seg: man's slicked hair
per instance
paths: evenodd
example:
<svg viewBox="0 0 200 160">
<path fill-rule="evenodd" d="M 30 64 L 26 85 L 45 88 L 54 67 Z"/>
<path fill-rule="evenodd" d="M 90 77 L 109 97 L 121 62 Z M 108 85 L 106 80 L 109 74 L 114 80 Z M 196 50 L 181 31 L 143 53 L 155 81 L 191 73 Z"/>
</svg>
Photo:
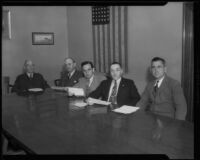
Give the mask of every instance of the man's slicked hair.
<svg viewBox="0 0 200 160">
<path fill-rule="evenodd" d="M 122 67 L 121 63 L 114 61 L 116 62 L 113 62 L 110 66 L 117 64 L 120 66 L 121 69 Z"/>
<path fill-rule="evenodd" d="M 81 67 L 83 67 L 85 65 L 90 64 L 93 69 L 94 67 L 94 66 L 92 62 L 90 61 L 85 61 L 81 63 Z"/>
<path fill-rule="evenodd" d="M 161 61 L 162 62 L 164 66 L 166 66 L 166 62 L 163 58 L 159 57 L 155 57 L 151 60 L 151 64 L 156 61 Z"/>
</svg>

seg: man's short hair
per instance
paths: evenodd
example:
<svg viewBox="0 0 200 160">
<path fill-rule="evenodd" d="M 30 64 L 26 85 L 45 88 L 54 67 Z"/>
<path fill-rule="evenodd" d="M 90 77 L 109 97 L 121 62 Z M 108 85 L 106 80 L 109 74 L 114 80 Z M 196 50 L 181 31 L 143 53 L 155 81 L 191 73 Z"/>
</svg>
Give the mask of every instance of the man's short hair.
<svg viewBox="0 0 200 160">
<path fill-rule="evenodd" d="M 81 63 L 81 67 L 83 67 L 85 65 L 90 64 L 92 69 L 93 67 L 94 69 L 94 66 L 92 62 L 90 61 L 85 61 Z"/>
<path fill-rule="evenodd" d="M 74 64 L 75 62 L 75 60 L 73 58 L 69 57 L 67 57 L 67 58 L 66 57 L 64 61 L 68 60 L 67 59 L 71 59 Z"/>
<path fill-rule="evenodd" d="M 151 64 L 152 63 L 156 61 L 161 61 L 165 67 L 166 63 L 166 62 L 163 58 L 159 57 L 155 57 L 151 60 Z"/>
<path fill-rule="evenodd" d="M 117 64 L 120 66 L 121 69 L 122 67 L 121 63 L 117 62 L 113 62 L 110 66 Z"/>
</svg>

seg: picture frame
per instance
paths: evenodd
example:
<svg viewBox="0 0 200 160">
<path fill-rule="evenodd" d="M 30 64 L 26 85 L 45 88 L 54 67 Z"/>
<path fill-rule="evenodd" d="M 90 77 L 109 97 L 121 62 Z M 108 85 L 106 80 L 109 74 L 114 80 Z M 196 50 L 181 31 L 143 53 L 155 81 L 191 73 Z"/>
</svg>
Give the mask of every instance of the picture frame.
<svg viewBox="0 0 200 160">
<path fill-rule="evenodd" d="M 52 32 L 32 32 L 32 45 L 54 45 L 54 33 Z"/>
<path fill-rule="evenodd" d="M 2 38 L 5 39 L 11 39 L 11 14 L 10 10 L 8 10 L 4 9 L 2 15 Z"/>
</svg>

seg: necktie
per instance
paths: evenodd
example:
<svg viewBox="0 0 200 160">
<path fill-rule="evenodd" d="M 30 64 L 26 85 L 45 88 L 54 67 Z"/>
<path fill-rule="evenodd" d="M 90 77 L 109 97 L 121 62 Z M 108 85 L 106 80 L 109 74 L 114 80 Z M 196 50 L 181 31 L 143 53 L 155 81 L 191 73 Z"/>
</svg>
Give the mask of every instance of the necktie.
<svg viewBox="0 0 200 160">
<path fill-rule="evenodd" d="M 68 79 L 70 79 L 70 75 L 71 76 L 69 72 L 68 74 Z"/>
<path fill-rule="evenodd" d="M 113 103 L 111 104 L 116 104 L 117 103 L 116 99 L 117 93 L 117 82 L 115 79 L 114 85 L 112 89 L 111 95 L 109 99 L 109 102 Z"/>
<path fill-rule="evenodd" d="M 155 94 L 157 92 L 158 88 L 158 86 L 159 80 L 155 82 L 157 83 L 155 84 L 154 88 Z"/>
</svg>

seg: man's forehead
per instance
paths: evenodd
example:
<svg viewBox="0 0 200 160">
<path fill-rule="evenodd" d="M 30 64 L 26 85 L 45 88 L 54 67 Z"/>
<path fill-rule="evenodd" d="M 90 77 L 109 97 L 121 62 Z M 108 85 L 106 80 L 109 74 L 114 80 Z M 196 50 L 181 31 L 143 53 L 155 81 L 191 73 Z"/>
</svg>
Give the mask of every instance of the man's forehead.
<svg viewBox="0 0 200 160">
<path fill-rule="evenodd" d="M 113 64 L 113 66 L 112 64 L 110 68 L 113 69 L 119 69 L 117 68 L 121 69 L 120 65 L 118 64 Z"/>
<path fill-rule="evenodd" d="M 26 65 L 33 65 L 33 62 L 32 61 L 28 61 L 27 60 Z"/>
<path fill-rule="evenodd" d="M 66 59 L 65 62 L 66 63 L 73 63 L 73 60 L 69 58 L 70 59 Z"/>
<path fill-rule="evenodd" d="M 160 66 L 160 65 L 164 66 L 165 65 L 161 62 L 163 61 L 155 61 L 150 64 L 153 66 Z"/>
</svg>

